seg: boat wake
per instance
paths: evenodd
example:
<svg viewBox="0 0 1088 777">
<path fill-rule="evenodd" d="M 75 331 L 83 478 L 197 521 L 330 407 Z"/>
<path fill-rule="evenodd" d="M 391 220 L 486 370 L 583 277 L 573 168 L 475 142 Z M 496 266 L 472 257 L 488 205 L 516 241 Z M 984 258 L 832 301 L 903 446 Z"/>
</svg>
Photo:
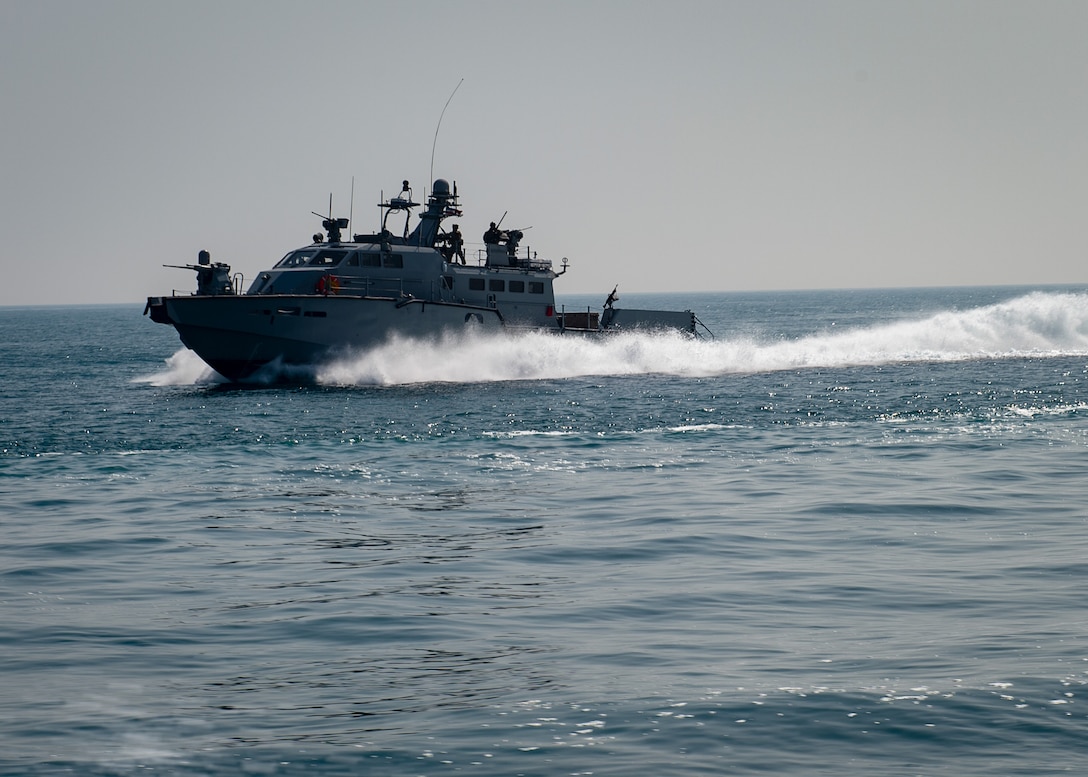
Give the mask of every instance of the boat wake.
<svg viewBox="0 0 1088 777">
<path fill-rule="evenodd" d="M 613 375 L 659 374 L 692 377 L 916 362 L 1068 356 L 1088 356 L 1088 295 L 1037 292 L 997 304 L 960 311 L 945 311 L 922 318 L 844 330 L 828 329 L 790 340 L 753 337 L 720 337 L 715 340 L 694 340 L 677 333 L 627 333 L 595 338 L 540 333 L 477 335 L 430 340 L 396 339 L 367 352 L 312 368 L 267 366 L 251 380 L 256 383 L 297 381 L 328 385 L 398 385 L 433 382 L 465 383 Z M 169 359 L 164 371 L 139 379 L 153 385 L 186 385 L 223 381 L 193 353 L 183 348 Z"/>
</svg>

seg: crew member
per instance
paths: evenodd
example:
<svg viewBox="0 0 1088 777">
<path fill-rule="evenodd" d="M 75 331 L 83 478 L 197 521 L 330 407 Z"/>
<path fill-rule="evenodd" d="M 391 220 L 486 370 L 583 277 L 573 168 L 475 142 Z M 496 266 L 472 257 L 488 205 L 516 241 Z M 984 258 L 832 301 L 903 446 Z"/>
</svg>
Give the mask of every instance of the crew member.
<svg viewBox="0 0 1088 777">
<path fill-rule="evenodd" d="M 451 231 L 447 236 L 447 240 L 451 251 L 452 256 L 457 257 L 462 265 L 466 264 L 466 258 L 464 250 L 463 236 L 459 229 L 458 224 L 453 224 Z"/>
</svg>

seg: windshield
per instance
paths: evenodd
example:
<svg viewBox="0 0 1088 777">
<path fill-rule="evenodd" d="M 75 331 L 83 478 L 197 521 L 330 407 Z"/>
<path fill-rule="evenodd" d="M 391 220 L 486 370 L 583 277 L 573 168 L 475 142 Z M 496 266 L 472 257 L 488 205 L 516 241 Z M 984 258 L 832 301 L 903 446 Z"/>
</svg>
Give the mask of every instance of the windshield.
<svg viewBox="0 0 1088 777">
<path fill-rule="evenodd" d="M 345 252 L 341 250 L 322 249 L 318 251 L 314 257 L 307 263 L 312 266 L 335 266 L 339 264 L 345 256 Z"/>
<path fill-rule="evenodd" d="M 316 248 L 294 251 L 289 253 L 274 266 L 277 268 L 284 268 L 297 267 L 305 265 L 312 259 L 317 252 Z"/>
</svg>

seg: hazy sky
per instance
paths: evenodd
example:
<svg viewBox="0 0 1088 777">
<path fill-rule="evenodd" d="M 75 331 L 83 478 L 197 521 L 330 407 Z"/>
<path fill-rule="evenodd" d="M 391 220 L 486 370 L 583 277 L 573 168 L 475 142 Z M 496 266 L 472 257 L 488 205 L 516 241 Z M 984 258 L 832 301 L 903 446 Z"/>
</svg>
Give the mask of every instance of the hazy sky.
<svg viewBox="0 0 1088 777">
<path fill-rule="evenodd" d="M 465 213 L 458 223 L 472 241 L 507 210 L 504 227 L 529 227 L 525 241 L 542 258 L 570 258 L 571 270 L 557 285 L 562 292 L 729 290 L 1085 282 L 1088 278 L 1088 3 L 1001 0 L 681 1 L 375 2 L 0 0 L 0 107 L 3 111 L 0 304 L 131 302 L 196 286 L 191 273 L 161 266 L 193 262 L 202 247 L 251 278 L 292 248 L 308 243 L 332 192 L 337 215 L 348 215 L 353 177 L 355 231 L 377 227 L 379 192 L 391 195 L 407 177 L 418 196 L 427 189 L 436 124 L 451 91 L 464 79 L 441 121 L 433 175 L 457 181 Z"/>
</svg>

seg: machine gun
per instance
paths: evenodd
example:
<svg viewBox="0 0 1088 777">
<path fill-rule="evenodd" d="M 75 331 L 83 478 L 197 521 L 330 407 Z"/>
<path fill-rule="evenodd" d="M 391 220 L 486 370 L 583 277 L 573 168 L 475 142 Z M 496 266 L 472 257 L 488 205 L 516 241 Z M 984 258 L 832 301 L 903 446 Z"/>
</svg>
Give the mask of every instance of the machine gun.
<svg viewBox="0 0 1088 777">
<path fill-rule="evenodd" d="M 197 274 L 197 288 L 196 295 L 201 296 L 232 295 L 237 293 L 231 279 L 231 269 L 229 265 L 217 262 L 211 263 L 210 253 L 206 250 L 201 250 L 198 255 L 198 264 L 180 265 L 165 264 L 164 267 L 194 270 Z"/>
</svg>

